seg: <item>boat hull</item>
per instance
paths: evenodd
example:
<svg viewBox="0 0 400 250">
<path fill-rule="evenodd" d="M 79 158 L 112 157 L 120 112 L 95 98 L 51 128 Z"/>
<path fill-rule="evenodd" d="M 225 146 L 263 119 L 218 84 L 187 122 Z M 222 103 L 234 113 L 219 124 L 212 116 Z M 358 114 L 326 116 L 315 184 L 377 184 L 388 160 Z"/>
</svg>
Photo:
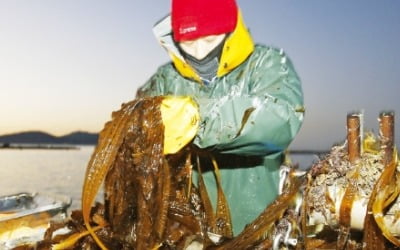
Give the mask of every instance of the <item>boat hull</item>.
<svg viewBox="0 0 400 250">
<path fill-rule="evenodd" d="M 44 234 L 51 221 L 64 220 L 67 216 L 67 210 L 71 203 L 71 198 L 64 196 L 51 194 L 37 193 L 20 193 L 12 195 L 4 196 L 0 197 L 0 249 L 8 249 L 23 245 L 32 244 L 43 239 Z"/>
</svg>

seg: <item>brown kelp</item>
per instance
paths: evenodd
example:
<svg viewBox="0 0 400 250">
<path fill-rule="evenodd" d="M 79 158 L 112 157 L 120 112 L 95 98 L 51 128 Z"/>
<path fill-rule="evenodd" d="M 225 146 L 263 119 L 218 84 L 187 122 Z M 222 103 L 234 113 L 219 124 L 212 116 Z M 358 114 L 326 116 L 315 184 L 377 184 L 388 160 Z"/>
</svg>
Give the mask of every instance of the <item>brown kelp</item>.
<svg viewBox="0 0 400 250">
<path fill-rule="evenodd" d="M 253 248 L 263 249 L 271 245 L 278 230 L 277 221 L 284 217 L 290 218 L 286 212 L 297 196 L 301 180 L 291 174 L 283 194 L 238 236 L 233 238 L 229 207 L 220 183 L 218 163 L 213 156 L 189 145 L 173 155 L 163 155 L 163 125 L 160 109 L 163 97 L 153 97 L 140 99 L 124 104 L 120 110 L 113 113 L 112 120 L 106 124 L 100 135 L 98 144 L 88 164 L 82 196 L 82 210 L 73 211 L 71 219 L 63 225 L 70 229 L 69 233 L 62 235 L 52 235 L 60 226 L 53 225 L 48 231 L 46 238 L 41 245 L 55 248 L 88 249 L 96 248 L 109 249 L 182 249 L 195 246 L 206 249 Z M 206 169 L 214 169 L 218 191 L 216 211 L 212 208 L 205 185 L 202 180 L 202 164 L 207 164 Z M 104 184 L 104 204 L 92 204 L 103 182 Z M 192 171 L 199 172 L 199 183 L 192 183 Z M 291 219 L 294 228 L 298 227 L 296 220 Z"/>
</svg>

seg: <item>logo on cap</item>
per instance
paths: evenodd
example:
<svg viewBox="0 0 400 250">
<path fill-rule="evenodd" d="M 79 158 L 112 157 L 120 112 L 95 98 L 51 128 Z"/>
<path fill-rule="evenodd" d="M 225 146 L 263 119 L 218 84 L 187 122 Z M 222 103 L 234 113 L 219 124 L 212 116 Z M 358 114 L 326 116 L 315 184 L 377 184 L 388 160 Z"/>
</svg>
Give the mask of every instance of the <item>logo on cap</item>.
<svg viewBox="0 0 400 250">
<path fill-rule="evenodd" d="M 198 29 L 197 28 L 196 26 L 192 26 L 183 28 L 182 27 L 179 29 L 179 33 L 182 34 L 191 33 L 189 32 L 194 32 Z"/>
</svg>

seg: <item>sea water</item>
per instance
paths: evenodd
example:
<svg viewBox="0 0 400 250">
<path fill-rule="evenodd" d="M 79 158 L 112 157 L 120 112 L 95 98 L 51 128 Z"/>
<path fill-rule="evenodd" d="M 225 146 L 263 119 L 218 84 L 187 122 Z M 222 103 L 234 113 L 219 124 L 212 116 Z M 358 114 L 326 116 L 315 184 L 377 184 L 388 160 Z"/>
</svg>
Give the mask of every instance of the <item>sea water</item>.
<svg viewBox="0 0 400 250">
<path fill-rule="evenodd" d="M 41 192 L 61 194 L 71 197 L 72 201 L 71 208 L 75 209 L 80 208 L 81 204 L 80 200 L 86 167 L 95 146 L 80 146 L 76 149 L 70 149 L 66 150 L 56 149 L 0 149 L 0 196 L 8 195 L 23 192 Z"/>
</svg>

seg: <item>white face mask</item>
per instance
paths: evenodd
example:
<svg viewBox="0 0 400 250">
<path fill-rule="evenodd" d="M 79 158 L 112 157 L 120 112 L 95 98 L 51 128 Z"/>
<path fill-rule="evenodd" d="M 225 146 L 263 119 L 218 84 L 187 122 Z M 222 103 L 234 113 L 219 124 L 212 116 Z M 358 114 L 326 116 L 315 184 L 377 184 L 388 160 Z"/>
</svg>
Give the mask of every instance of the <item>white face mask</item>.
<svg viewBox="0 0 400 250">
<path fill-rule="evenodd" d="M 183 41 L 179 42 L 179 45 L 182 50 L 186 53 L 199 60 L 200 60 L 204 58 L 217 46 L 224 40 L 226 34 L 221 34 L 219 35 L 211 35 L 203 37 L 193 40 Z"/>
</svg>

